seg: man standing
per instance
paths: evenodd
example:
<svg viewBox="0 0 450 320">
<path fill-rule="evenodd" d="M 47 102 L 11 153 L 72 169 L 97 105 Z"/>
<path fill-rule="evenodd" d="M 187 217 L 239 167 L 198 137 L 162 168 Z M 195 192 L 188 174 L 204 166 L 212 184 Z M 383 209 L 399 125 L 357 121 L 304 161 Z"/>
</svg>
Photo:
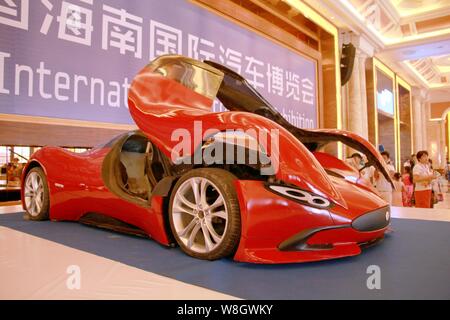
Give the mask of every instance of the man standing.
<svg viewBox="0 0 450 320">
<path fill-rule="evenodd" d="M 377 171 L 376 171 L 374 176 L 375 178 L 375 184 L 376 188 L 380 194 L 380 195 L 384 200 L 390 204 L 392 204 L 392 186 L 390 182 L 384 177 L 384 175 Z M 391 162 L 389 152 L 385 151 L 384 150 L 381 154 L 386 164 L 386 168 L 390 177 L 392 178 L 395 173 L 395 169 Z"/>
</svg>

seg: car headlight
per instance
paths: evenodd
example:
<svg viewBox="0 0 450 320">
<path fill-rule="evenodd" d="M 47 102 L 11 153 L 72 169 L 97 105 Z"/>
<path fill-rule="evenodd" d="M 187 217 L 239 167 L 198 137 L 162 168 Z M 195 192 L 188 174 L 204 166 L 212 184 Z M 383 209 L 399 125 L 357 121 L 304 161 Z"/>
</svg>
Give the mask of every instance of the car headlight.
<svg viewBox="0 0 450 320">
<path fill-rule="evenodd" d="M 321 196 L 311 193 L 311 192 L 292 187 L 279 185 L 268 185 L 268 188 L 276 193 L 306 205 L 317 208 L 324 209 L 328 208 L 332 205 L 329 200 Z"/>
</svg>

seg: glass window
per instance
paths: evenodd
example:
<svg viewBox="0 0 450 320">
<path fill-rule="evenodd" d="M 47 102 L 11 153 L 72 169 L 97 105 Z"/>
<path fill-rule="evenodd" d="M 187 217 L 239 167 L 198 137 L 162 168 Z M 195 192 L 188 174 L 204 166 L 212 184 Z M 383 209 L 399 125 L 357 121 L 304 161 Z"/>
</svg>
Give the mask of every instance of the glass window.
<svg viewBox="0 0 450 320">
<path fill-rule="evenodd" d="M 13 148 L 14 154 L 14 158 L 18 158 L 19 159 L 19 163 L 26 163 L 30 157 L 30 147 L 22 147 L 14 146 Z"/>
<path fill-rule="evenodd" d="M 0 166 L 6 165 L 5 164 L 10 162 L 10 153 L 9 148 L 11 147 L 5 146 L 0 146 Z"/>
<path fill-rule="evenodd" d="M 411 95 L 410 91 L 399 84 L 397 89 L 398 97 L 399 116 L 400 134 L 400 149 L 401 163 L 402 167 L 405 162 L 410 159 L 412 152 L 412 136 Z"/>
<path fill-rule="evenodd" d="M 69 147 L 65 147 L 67 148 L 63 148 L 71 152 L 78 153 L 82 153 L 88 150 L 89 150 L 89 148 L 85 148 Z"/>
<path fill-rule="evenodd" d="M 379 69 L 376 69 L 376 100 L 378 124 L 378 147 L 380 151 L 388 151 L 393 165 L 395 165 L 397 159 L 396 140 L 395 105 L 394 96 L 394 79 Z"/>
<path fill-rule="evenodd" d="M 393 84 L 393 80 L 388 76 L 381 71 L 377 69 L 377 98 L 376 96 L 377 106 L 378 110 L 384 113 L 389 116 L 394 116 L 394 99 Z"/>
<path fill-rule="evenodd" d="M 196 65 L 181 60 L 176 62 L 164 64 L 158 67 L 155 71 L 166 77 L 175 80 L 190 89 L 212 100 L 215 98 L 220 86 L 223 76 L 217 73 L 214 73 Z"/>
</svg>

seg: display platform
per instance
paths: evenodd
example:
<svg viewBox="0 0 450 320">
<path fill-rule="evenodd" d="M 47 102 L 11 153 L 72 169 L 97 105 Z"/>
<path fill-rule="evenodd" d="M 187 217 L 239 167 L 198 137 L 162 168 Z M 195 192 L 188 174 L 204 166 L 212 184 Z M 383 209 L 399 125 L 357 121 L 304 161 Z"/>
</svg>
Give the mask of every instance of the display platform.
<svg viewBox="0 0 450 320">
<path fill-rule="evenodd" d="M 450 222 L 403 219 L 392 219 L 392 230 L 381 244 L 367 248 L 360 256 L 316 263 L 281 265 L 257 265 L 234 262 L 230 259 L 215 261 L 202 261 L 187 256 L 178 249 L 168 249 L 148 239 L 120 234 L 71 222 L 37 222 L 23 221 L 22 212 L 0 215 L 0 226 L 76 249 L 119 262 L 128 266 L 234 297 L 248 299 L 450 299 L 450 281 L 448 274 L 450 267 L 450 257 L 448 253 Z M 21 254 L 7 259 L 0 259 L 0 269 L 11 267 L 11 263 L 25 263 L 52 264 L 52 258 L 39 256 L 36 252 L 27 252 L 30 239 L 21 244 Z M 368 290 L 367 279 L 372 275 L 367 273 L 368 266 L 379 266 L 381 273 L 381 289 Z M 98 285 L 107 281 L 113 270 L 102 270 Z M 53 283 L 62 280 L 65 274 L 55 274 Z M 8 246 L 8 238 L 0 237 L 1 246 Z M 142 285 L 137 283 L 129 283 L 128 287 L 132 292 L 132 287 Z M 51 291 L 52 287 L 44 287 L 42 291 Z M 13 261 L 23 259 L 25 253 L 27 261 Z"/>
</svg>

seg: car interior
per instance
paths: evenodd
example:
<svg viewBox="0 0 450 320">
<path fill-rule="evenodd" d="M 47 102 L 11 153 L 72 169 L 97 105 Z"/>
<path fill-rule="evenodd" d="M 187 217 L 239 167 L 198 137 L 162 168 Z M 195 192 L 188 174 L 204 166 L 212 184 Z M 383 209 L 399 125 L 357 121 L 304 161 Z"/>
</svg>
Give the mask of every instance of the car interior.
<svg viewBox="0 0 450 320">
<path fill-rule="evenodd" d="M 150 197 L 153 189 L 159 180 L 163 178 L 165 172 L 160 153 L 146 137 L 136 134 L 129 137 L 123 144 L 120 152 L 119 163 L 120 176 L 118 180 L 119 184 L 124 191 L 133 196 L 148 200 Z"/>
</svg>

